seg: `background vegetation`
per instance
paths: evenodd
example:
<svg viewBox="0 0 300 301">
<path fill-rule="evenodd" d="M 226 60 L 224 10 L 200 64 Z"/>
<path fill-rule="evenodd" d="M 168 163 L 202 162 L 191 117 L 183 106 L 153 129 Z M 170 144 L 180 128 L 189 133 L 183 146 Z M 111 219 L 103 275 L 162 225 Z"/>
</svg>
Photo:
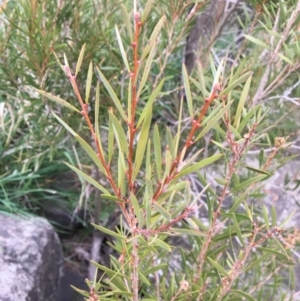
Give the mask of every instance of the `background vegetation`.
<svg viewBox="0 0 300 301">
<path fill-rule="evenodd" d="M 195 16 L 207 8 L 204 2 L 186 1 L 140 1 L 137 7 L 142 19 L 138 51 L 139 59 L 145 53 L 139 72 L 140 81 L 147 72 L 147 61 L 151 66 L 136 108 L 136 121 L 140 118 L 143 125 L 148 112 L 144 110 L 153 91 L 158 88 L 152 110 L 152 125 L 157 124 L 156 130 L 150 126 L 149 135 L 151 141 L 135 182 L 135 190 L 119 175 L 125 172 L 120 166 L 117 137 L 123 131 L 113 129 L 113 118 L 108 115 L 109 108 L 114 107 L 111 115 L 121 120 L 110 90 L 103 86 L 104 76 L 120 100 L 130 99 L 129 73 L 125 60 L 138 77 L 132 45 L 137 30 L 134 24 L 134 1 L 33 1 L 16 1 L 10 0 L 1 14 L 0 49 L 0 119 L 1 123 L 0 146 L 0 204 L 2 212 L 19 213 L 45 213 L 49 207 L 78 212 L 83 207 L 85 215 L 81 217 L 104 225 L 115 207 L 111 198 L 100 197 L 95 188 L 84 176 L 78 177 L 64 162 L 68 163 L 95 179 L 113 195 L 107 176 L 96 169 L 92 160 L 68 131 L 51 112 L 55 113 L 91 146 L 95 147 L 95 142 L 89 131 L 86 118 L 52 100 L 57 96 L 79 109 L 78 95 L 68 80 L 68 72 L 57 61 L 66 66 L 65 52 L 72 74 L 80 64 L 76 79 L 79 94 L 89 100 L 87 108 L 92 124 L 99 119 L 101 139 L 106 160 L 111 160 L 113 175 L 130 207 L 121 209 L 140 217 L 139 223 L 148 229 L 165 229 L 144 237 L 139 233 L 139 270 L 134 274 L 132 241 L 128 237 L 134 233 L 133 224 L 121 225 L 115 237 L 114 248 L 122 256 L 112 259 L 110 270 L 98 264 L 106 278 L 100 283 L 90 283 L 91 291 L 85 295 L 91 298 L 97 293 L 104 298 L 136 300 L 142 296 L 147 300 L 240 300 L 292 298 L 294 279 L 289 248 L 285 242 L 286 235 L 282 225 L 277 224 L 275 212 L 259 205 L 258 201 L 262 195 L 259 183 L 292 157 L 279 150 L 289 143 L 293 145 L 299 134 L 299 24 L 300 5 L 298 1 L 239 2 L 216 34 L 212 44 L 199 54 L 199 60 L 189 78 L 182 67 L 186 39 L 195 22 Z M 183 163 L 198 167 L 187 171 L 178 184 L 184 188 L 173 189 L 150 215 L 146 206 L 151 198 L 150 190 L 160 184 L 157 157 L 149 154 L 161 142 L 161 156 L 167 161 L 167 145 L 173 161 L 183 145 L 187 146 Z M 194 128 L 190 120 L 205 112 L 203 123 L 205 131 L 197 143 L 188 146 L 189 135 Z M 223 154 L 219 175 L 215 175 L 210 188 L 211 179 L 203 173 L 195 173 L 200 167 L 216 161 L 216 154 Z M 182 238 L 177 249 L 169 219 L 178 221 L 177 232 L 189 237 Z M 248 151 L 255 151 L 258 155 L 259 166 L 248 166 L 244 160 Z M 96 85 L 101 82 L 99 107 L 95 106 Z M 205 107 L 205 98 L 213 96 L 211 108 Z M 141 191 L 135 195 L 139 205 L 133 206 L 134 198 L 128 192 Z M 149 137 L 140 132 L 135 144 Z M 119 123 L 121 129 L 130 130 L 124 121 Z M 52 96 L 38 93 L 36 89 L 51 92 Z M 202 148 L 201 160 L 193 156 Z M 174 185 L 179 179 L 170 174 Z M 139 292 L 133 291 L 137 280 Z M 95 71 L 90 62 L 102 72 Z M 143 220 L 140 209 L 148 220 Z M 287 274 L 278 274 L 282 268 Z M 114 230 L 114 225 L 107 225 Z"/>
</svg>

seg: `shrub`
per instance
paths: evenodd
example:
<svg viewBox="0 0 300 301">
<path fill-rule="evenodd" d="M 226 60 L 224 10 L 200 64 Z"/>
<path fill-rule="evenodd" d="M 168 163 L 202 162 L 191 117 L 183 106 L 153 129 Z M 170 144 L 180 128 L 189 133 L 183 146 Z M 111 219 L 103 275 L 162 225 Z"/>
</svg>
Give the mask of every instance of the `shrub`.
<svg viewBox="0 0 300 301">
<path fill-rule="evenodd" d="M 176 17 L 181 18 L 184 11 L 181 1 L 169 3 L 163 1 L 155 6 L 153 1 L 149 0 L 140 15 L 135 2 L 132 11 L 129 5 L 122 5 L 124 25 L 114 27 L 118 49 L 117 56 L 121 58 L 125 67 L 121 74 L 106 69 L 104 64 L 89 64 L 85 85 L 80 75 L 86 52 L 84 45 L 75 66 L 70 66 L 65 55 L 63 64 L 58 63 L 70 82 L 79 105 L 39 89 L 40 94 L 79 115 L 85 120 L 88 133 L 85 138 L 54 112 L 52 114 L 78 142 L 100 171 L 101 181 L 82 168 L 66 163 L 83 180 L 93 185 L 100 191 L 102 199 L 115 203 L 121 209 L 123 222 L 115 229 L 109 229 L 94 223 L 96 229 L 113 237 L 111 245 L 119 254 L 118 258 L 111 256 L 111 267 L 94 262 L 101 276 L 101 280 L 88 281 L 90 292 L 80 292 L 91 300 L 254 300 L 291 298 L 294 282 L 290 246 L 286 240 L 285 222 L 278 222 L 274 208 L 270 209 L 260 204 L 262 184 L 276 168 L 275 161 L 280 158 L 280 150 L 288 145 L 283 137 L 269 138 L 268 104 L 263 101 L 284 88 L 283 81 L 294 82 L 298 64 L 299 41 L 294 30 L 299 11 L 292 2 L 271 3 L 269 7 L 259 5 L 242 48 L 252 52 L 242 59 L 242 51 L 238 52 L 232 65 L 226 58 L 218 61 L 207 55 L 209 70 L 204 70 L 200 62 L 195 71 L 190 77 L 182 64 L 183 96 L 178 98 L 181 87 L 174 89 L 175 81 L 168 64 L 175 66 L 178 62 L 169 60 L 180 40 L 173 39 L 173 31 L 182 39 L 189 24 L 181 31 L 176 28 Z M 170 119 L 168 128 L 153 121 L 162 117 L 163 100 L 178 99 L 177 120 Z M 246 154 L 253 148 L 259 151 L 257 167 L 246 163 Z M 108 117 L 104 118 L 99 114 L 102 97 L 109 103 Z M 98 77 L 94 101 L 91 95 L 94 74 Z M 272 147 L 270 155 L 264 153 L 264 147 Z M 259 16 L 266 21 L 258 29 Z M 196 2 L 193 14 L 203 5 Z M 94 116 L 88 110 L 93 100 Z M 277 28 L 281 29 L 282 35 L 275 34 Z M 262 63 L 266 55 L 268 64 Z M 286 11 L 294 11 L 289 17 Z"/>
</svg>

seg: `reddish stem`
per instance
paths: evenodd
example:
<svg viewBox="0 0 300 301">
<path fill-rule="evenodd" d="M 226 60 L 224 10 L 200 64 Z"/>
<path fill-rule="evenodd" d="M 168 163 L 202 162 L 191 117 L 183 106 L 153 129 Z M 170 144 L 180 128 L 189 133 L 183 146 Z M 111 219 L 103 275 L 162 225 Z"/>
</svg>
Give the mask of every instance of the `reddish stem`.
<svg viewBox="0 0 300 301">
<path fill-rule="evenodd" d="M 71 83 L 78 100 L 80 104 L 82 109 L 81 113 L 85 119 L 87 123 L 96 146 L 97 155 L 101 162 L 105 170 L 106 174 L 106 176 L 111 185 L 111 186 L 115 193 L 118 198 L 122 199 L 122 197 L 121 193 L 113 179 L 111 171 L 109 166 L 106 162 L 103 154 L 101 150 L 99 141 L 96 134 L 93 126 L 89 117 L 87 107 L 88 109 L 88 105 L 83 102 L 82 98 L 77 85 L 75 76 L 73 76 L 71 71 L 69 67 L 65 65 L 65 72 Z M 127 220 L 129 219 L 126 209 L 124 204 L 120 202 L 119 204 L 124 215 Z"/>
<path fill-rule="evenodd" d="M 139 233 L 147 237 L 147 236 L 151 235 L 155 235 L 164 231 L 172 230 L 171 227 L 180 221 L 188 217 L 195 209 L 192 207 L 187 207 L 183 213 L 178 216 L 174 219 L 169 222 L 168 224 L 160 226 L 159 228 L 154 230 L 146 229 L 138 229 L 138 233 Z"/>
<path fill-rule="evenodd" d="M 133 148 L 134 138 L 136 130 L 135 125 L 135 117 L 136 107 L 138 102 L 137 95 L 137 77 L 139 64 L 138 55 L 138 47 L 139 37 L 141 25 L 140 17 L 139 13 L 135 13 L 135 22 L 136 26 L 135 27 L 134 40 L 132 45 L 134 52 L 134 64 L 133 71 L 131 75 L 132 79 L 132 90 L 131 113 L 131 117 L 128 123 L 129 129 L 129 146 L 128 169 L 128 178 L 129 188 L 131 192 L 134 188 L 134 184 L 132 180 L 133 176 Z"/>
<path fill-rule="evenodd" d="M 216 87 L 213 87 L 213 90 L 209 97 L 210 98 L 205 99 L 205 102 L 196 121 L 194 120 L 192 123 L 192 127 L 189 134 L 187 139 L 182 149 L 179 153 L 175 160 L 174 159 L 169 173 L 169 174 L 164 180 L 164 181 L 159 184 L 158 187 L 155 192 L 153 197 L 153 201 L 156 201 L 163 191 L 163 187 L 172 181 L 177 174 L 177 170 L 176 170 L 180 161 L 183 151 L 185 151 L 193 144 L 192 139 L 197 129 L 201 127 L 201 123 L 207 111 L 213 100 L 217 98 L 218 96 L 218 89 L 216 84 Z"/>
</svg>

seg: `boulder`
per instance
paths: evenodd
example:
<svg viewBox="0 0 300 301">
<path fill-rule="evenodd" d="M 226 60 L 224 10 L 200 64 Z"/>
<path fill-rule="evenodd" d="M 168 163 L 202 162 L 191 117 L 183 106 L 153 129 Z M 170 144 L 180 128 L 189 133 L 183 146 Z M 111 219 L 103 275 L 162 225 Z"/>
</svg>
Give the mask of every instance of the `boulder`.
<svg viewBox="0 0 300 301">
<path fill-rule="evenodd" d="M 62 264 L 63 258 L 61 245 L 58 237 L 53 228 L 46 219 L 33 217 L 24 218 L 24 217 L 0 214 L 0 301 L 57 301 L 57 292 L 61 274 L 60 267 Z"/>
</svg>

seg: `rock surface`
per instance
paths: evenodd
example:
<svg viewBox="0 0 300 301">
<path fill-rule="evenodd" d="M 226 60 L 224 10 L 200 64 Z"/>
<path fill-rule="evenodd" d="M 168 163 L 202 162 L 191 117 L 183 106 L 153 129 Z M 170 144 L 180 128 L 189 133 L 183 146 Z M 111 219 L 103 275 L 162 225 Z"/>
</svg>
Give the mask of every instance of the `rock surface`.
<svg viewBox="0 0 300 301">
<path fill-rule="evenodd" d="M 53 228 L 44 218 L 25 218 L 0 214 L 0 301 L 57 301 L 57 291 L 60 279 L 60 268 L 63 259 L 61 246 L 58 237 Z"/>
<path fill-rule="evenodd" d="M 277 170 L 271 178 L 267 180 L 264 190 L 266 196 L 264 199 L 265 203 L 270 209 L 273 205 L 276 210 L 277 218 L 279 225 L 286 220 L 287 220 L 283 228 L 292 229 L 292 234 L 290 235 L 288 243 L 297 246 L 291 249 L 291 250 L 294 255 L 295 267 L 295 288 L 296 292 L 300 291 L 300 249 L 299 245 L 300 241 L 300 168 L 300 160 L 294 160 Z M 293 300 L 300 300 L 300 296 L 299 298 Z"/>
</svg>

